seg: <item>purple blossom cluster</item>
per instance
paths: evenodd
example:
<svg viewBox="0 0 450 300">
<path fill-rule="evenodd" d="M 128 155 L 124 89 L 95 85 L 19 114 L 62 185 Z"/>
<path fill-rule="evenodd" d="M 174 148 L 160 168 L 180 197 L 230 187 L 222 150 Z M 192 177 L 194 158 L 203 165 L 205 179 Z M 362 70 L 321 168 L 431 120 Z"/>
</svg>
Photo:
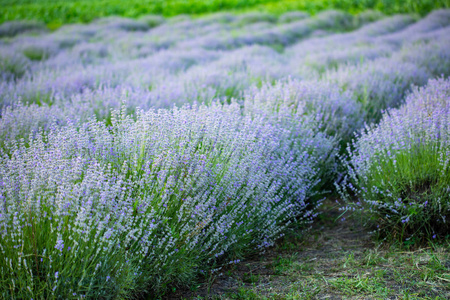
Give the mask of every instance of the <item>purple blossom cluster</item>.
<svg viewBox="0 0 450 300">
<path fill-rule="evenodd" d="M 383 110 L 402 105 L 412 85 L 422 86 L 431 78 L 450 75 L 450 10 L 439 10 L 422 19 L 401 15 L 386 17 L 374 12 L 354 16 L 338 11 L 323 12 L 313 16 L 294 11 L 278 17 L 263 13 L 236 15 L 222 13 L 196 19 L 184 15 L 168 19 L 149 15 L 136 20 L 114 17 L 100 19 L 90 24 L 67 25 L 54 32 L 41 31 L 39 26 L 15 23 L 0 25 L 0 51 L 0 294 L 6 298 L 101 297 L 105 295 L 129 295 L 147 290 L 161 291 L 170 283 L 188 283 L 195 275 L 213 271 L 210 266 L 236 262 L 243 253 L 263 250 L 281 236 L 293 220 L 307 226 L 314 219 L 317 202 L 310 199 L 324 189 L 341 172 L 338 154 L 365 124 L 381 119 Z M 382 146 L 366 142 L 377 131 L 370 127 L 360 136 L 347 166 L 350 172 L 340 192 L 348 188 L 356 192 L 368 187 L 354 183 L 361 178 L 376 181 L 379 174 L 372 169 L 381 152 L 369 152 Z M 423 111 L 419 99 L 447 99 L 448 80 L 430 81 L 426 89 L 416 89 L 407 99 L 408 103 L 400 120 L 414 120 Z M 444 140 L 442 113 L 423 125 L 424 133 L 417 131 L 420 145 L 430 146 L 429 140 Z M 448 151 L 440 150 L 446 142 L 435 144 L 440 167 L 446 175 Z M 411 224 L 415 217 L 411 214 L 400 214 L 401 224 Z M 434 213 L 439 200 L 419 204 Z M 389 127 L 389 117 L 398 111 L 393 109 L 382 121 L 380 128 Z M 399 142 L 404 136 L 382 134 Z"/>
<path fill-rule="evenodd" d="M 358 203 L 348 202 L 350 211 L 355 208 L 370 216 L 370 225 L 377 224 L 379 231 L 385 235 L 394 235 L 395 238 L 428 237 L 439 235 L 443 237 L 449 233 L 450 203 L 450 179 L 449 175 L 450 151 L 450 80 L 441 78 L 428 81 L 426 88 L 416 88 L 406 99 L 406 104 L 399 108 L 388 110 L 379 124 L 375 126 L 367 126 L 349 150 L 348 176 L 340 186 L 341 195 L 347 200 L 352 194 L 358 197 Z"/>
</svg>

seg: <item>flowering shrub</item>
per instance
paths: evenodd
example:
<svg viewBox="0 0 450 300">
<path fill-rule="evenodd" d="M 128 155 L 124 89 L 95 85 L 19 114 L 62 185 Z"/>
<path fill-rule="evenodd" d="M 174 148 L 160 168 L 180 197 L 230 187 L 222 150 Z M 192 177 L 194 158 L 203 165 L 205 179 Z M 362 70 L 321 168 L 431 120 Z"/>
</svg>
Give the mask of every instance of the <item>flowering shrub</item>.
<svg viewBox="0 0 450 300">
<path fill-rule="evenodd" d="M 317 146 L 326 142 L 324 137 L 301 135 L 293 139 L 286 139 L 292 133 L 265 123 L 262 117 L 242 117 L 237 104 L 223 107 L 214 105 L 197 107 L 145 112 L 138 111 L 134 119 L 125 115 L 125 111 L 114 111 L 111 126 L 92 120 L 79 125 L 71 124 L 41 132 L 26 145 L 19 142 L 9 144 L 9 148 L 1 153 L 0 194 L 2 201 L 0 213 L 0 278 L 1 294 L 6 297 L 30 298 L 71 297 L 75 295 L 86 297 L 123 296 L 149 289 L 153 291 L 164 289 L 167 283 L 187 282 L 196 274 L 207 271 L 207 267 L 224 260 L 227 252 L 238 256 L 241 251 L 257 251 L 273 244 L 293 219 L 307 225 L 315 215 L 307 206 L 306 198 L 316 182 Z M 303 131 L 310 131 L 317 125 L 304 121 Z"/>
<path fill-rule="evenodd" d="M 405 95 L 409 90 L 412 85 L 424 85 L 430 76 L 425 69 L 419 67 L 412 63 L 402 62 L 394 58 L 380 58 L 376 60 L 354 66 L 345 66 L 334 72 L 328 73 L 326 79 L 337 84 L 348 91 L 352 91 L 357 101 L 361 103 L 366 114 L 364 117 L 366 122 L 370 123 L 379 121 L 382 115 L 382 111 L 391 107 L 397 107 L 401 105 Z"/>
<path fill-rule="evenodd" d="M 338 163 L 335 158 L 341 144 L 351 140 L 354 131 L 362 127 L 363 123 L 361 105 L 353 99 L 351 93 L 343 92 L 337 85 L 327 82 L 290 80 L 280 81 L 273 85 L 266 84 L 260 89 L 255 88 L 249 90 L 244 99 L 243 105 L 245 114 L 257 114 L 265 116 L 268 122 L 278 127 L 286 128 L 295 134 L 299 134 L 299 128 L 303 127 L 305 120 L 312 119 L 316 120 L 317 130 L 330 137 L 327 143 L 322 143 L 317 146 L 321 149 L 320 153 L 319 176 L 321 183 L 317 185 L 317 190 L 322 193 L 332 187 L 338 172 Z"/>
<path fill-rule="evenodd" d="M 441 79 L 430 80 L 426 88 L 417 88 L 407 97 L 405 105 L 398 109 L 392 109 L 385 113 L 379 125 L 368 127 L 353 144 L 354 150 L 349 149 L 348 176 L 340 188 L 341 194 L 345 199 L 350 200 L 352 195 L 357 196 L 357 203 L 347 201 L 347 210 L 359 210 L 368 217 L 368 224 L 377 226 L 379 232 L 394 239 L 445 237 L 450 231 L 450 173 L 449 169 L 450 157 L 450 80 Z"/>
<path fill-rule="evenodd" d="M 308 115 L 317 117 L 321 119 L 321 123 L 324 127 L 319 129 L 325 132 L 330 136 L 335 136 L 339 140 L 343 140 L 350 141 L 353 133 L 363 126 L 361 115 L 363 114 L 360 103 L 354 100 L 351 93 L 342 91 L 337 85 L 323 81 L 304 81 L 289 79 L 288 80 L 278 81 L 274 85 L 266 84 L 259 89 L 255 87 L 248 90 L 244 99 L 244 107 L 249 110 L 256 111 L 261 114 L 270 115 L 277 114 L 300 119 Z"/>
</svg>

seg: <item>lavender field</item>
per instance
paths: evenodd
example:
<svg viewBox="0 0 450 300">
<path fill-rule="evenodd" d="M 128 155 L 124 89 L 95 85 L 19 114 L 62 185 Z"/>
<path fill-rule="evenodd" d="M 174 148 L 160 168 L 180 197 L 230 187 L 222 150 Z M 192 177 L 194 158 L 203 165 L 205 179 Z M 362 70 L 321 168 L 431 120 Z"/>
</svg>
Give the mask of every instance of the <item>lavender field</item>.
<svg viewBox="0 0 450 300">
<path fill-rule="evenodd" d="M 339 11 L 325 11 L 313 16 L 298 11 L 276 16 L 264 13 L 230 14 L 218 13 L 195 19 L 186 15 L 166 19 L 155 15 L 133 19 L 106 17 L 87 24 L 66 25 L 52 32 L 36 23 L 17 21 L 0 24 L 0 299 L 120 299 L 162 295 L 173 287 L 184 286 L 274 245 L 289 229 L 303 230 L 306 236 L 324 197 L 339 195 L 343 213 L 362 215 L 368 228 L 389 240 L 415 239 L 419 244 L 450 237 L 450 10 L 436 10 L 422 18 L 412 15 L 385 16 L 372 10 L 355 16 Z"/>
</svg>

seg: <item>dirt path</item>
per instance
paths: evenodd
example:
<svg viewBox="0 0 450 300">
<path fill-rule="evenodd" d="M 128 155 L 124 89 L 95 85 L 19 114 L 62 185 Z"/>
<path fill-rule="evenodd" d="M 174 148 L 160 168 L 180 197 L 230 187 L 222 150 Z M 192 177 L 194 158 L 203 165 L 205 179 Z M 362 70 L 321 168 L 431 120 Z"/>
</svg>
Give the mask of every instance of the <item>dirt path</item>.
<svg viewBox="0 0 450 300">
<path fill-rule="evenodd" d="M 321 217 L 306 237 L 296 237 L 295 233 L 281 241 L 274 247 L 261 256 L 246 260 L 222 272 L 221 276 L 212 277 L 209 283 L 201 284 L 196 291 L 179 291 L 167 299 L 450 299 L 450 249 L 449 245 L 412 251 L 380 245 L 376 245 L 372 240 L 369 233 L 354 221 L 334 221 L 339 217 L 340 213 L 332 202 L 327 202 Z"/>
</svg>

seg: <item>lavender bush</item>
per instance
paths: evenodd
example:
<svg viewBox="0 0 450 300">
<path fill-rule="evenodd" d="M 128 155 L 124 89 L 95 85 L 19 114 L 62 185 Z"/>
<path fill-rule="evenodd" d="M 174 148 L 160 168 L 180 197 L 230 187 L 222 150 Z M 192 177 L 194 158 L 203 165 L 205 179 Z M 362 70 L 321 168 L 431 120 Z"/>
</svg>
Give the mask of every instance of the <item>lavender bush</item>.
<svg viewBox="0 0 450 300">
<path fill-rule="evenodd" d="M 413 238 L 421 239 L 426 238 L 447 237 L 450 230 L 450 178 L 449 174 L 450 150 L 450 80 L 439 79 L 430 80 L 426 88 L 417 88 L 407 97 L 405 105 L 398 109 L 394 109 L 387 111 L 378 126 L 368 126 L 353 145 L 354 150 L 349 149 L 350 158 L 346 163 L 349 171 L 348 176 L 340 187 L 341 195 L 348 200 L 346 209 L 351 211 L 356 209 L 367 216 L 367 225 L 376 227 L 379 233 L 390 238 L 403 240 Z M 357 198 L 357 202 L 351 200 L 352 195 Z"/>
<path fill-rule="evenodd" d="M 328 142 L 320 144 L 320 162 L 318 166 L 319 177 L 322 181 L 317 186 L 317 191 L 321 194 L 330 189 L 337 175 L 339 167 L 336 155 L 340 147 L 350 140 L 354 131 L 359 129 L 363 124 L 361 105 L 353 99 L 351 93 L 342 91 L 337 85 L 326 82 L 289 80 L 280 81 L 273 85 L 265 84 L 259 89 L 255 87 L 247 92 L 243 104 L 245 114 L 256 114 L 265 116 L 268 122 L 278 127 L 286 128 L 296 135 L 306 119 L 315 119 L 317 125 L 316 130 L 329 137 Z"/>
<path fill-rule="evenodd" d="M 41 131 L 26 144 L 11 141 L 1 155 L 1 255 L 0 266 L 1 294 L 6 297 L 35 298 L 124 296 L 149 289 L 155 291 L 164 289 L 167 283 L 186 282 L 215 263 L 223 260 L 229 252 L 239 257 L 241 251 L 257 251 L 273 244 L 292 220 L 308 224 L 316 214 L 307 207 L 306 198 L 316 182 L 317 146 L 326 142 L 320 133 L 312 137 L 302 134 L 293 139 L 287 139 L 291 133 L 265 123 L 262 117 L 241 117 L 239 106 L 235 104 L 223 107 L 214 104 L 209 106 L 145 112 L 138 111 L 134 119 L 125 115 L 125 110 L 113 112 L 112 126 L 93 120 L 78 125 L 70 123 L 63 127 L 53 126 L 45 133 Z M 317 125 L 304 121 L 303 132 L 311 131 Z"/>
<path fill-rule="evenodd" d="M 403 102 L 404 96 L 413 84 L 418 85 L 424 85 L 430 76 L 425 69 L 417 67 L 415 64 L 402 62 L 389 58 L 382 58 L 355 66 L 346 66 L 326 75 L 326 80 L 336 83 L 344 89 L 353 92 L 354 96 L 363 106 L 365 113 L 365 121 L 369 123 L 379 121 L 383 110 L 392 107 L 397 107 Z"/>
<path fill-rule="evenodd" d="M 310 115 L 320 117 L 321 123 L 324 127 L 319 129 L 328 135 L 336 137 L 339 140 L 350 140 L 354 132 L 363 126 L 361 115 L 363 114 L 360 103 L 354 100 L 351 93 L 342 91 L 337 85 L 323 81 L 304 81 L 290 79 L 279 81 L 275 85 L 266 84 L 259 88 L 255 87 L 247 91 L 244 100 L 244 105 L 245 109 L 265 115 L 281 114 L 300 119 Z"/>
</svg>

